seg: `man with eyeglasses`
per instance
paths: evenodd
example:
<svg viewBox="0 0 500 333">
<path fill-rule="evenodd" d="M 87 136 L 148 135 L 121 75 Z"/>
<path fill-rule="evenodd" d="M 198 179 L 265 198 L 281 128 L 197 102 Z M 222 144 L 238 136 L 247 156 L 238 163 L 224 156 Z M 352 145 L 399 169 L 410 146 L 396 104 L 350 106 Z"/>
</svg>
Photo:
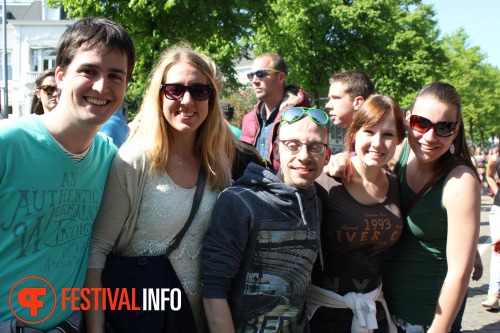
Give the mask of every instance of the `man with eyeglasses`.
<svg viewBox="0 0 500 333">
<path fill-rule="evenodd" d="M 122 103 L 128 83 L 131 79 L 135 61 L 135 51 L 132 39 L 122 26 L 103 18 L 80 19 L 66 29 L 59 41 L 56 58 L 55 83 L 61 92 L 57 106 L 50 112 L 39 116 L 33 114 L 0 122 L 0 252 L 2 256 L 0 263 L 0 331 L 31 332 L 78 332 L 82 321 L 82 313 L 64 305 L 62 289 L 83 288 L 86 272 L 89 240 L 93 224 L 99 208 L 109 168 L 117 149 L 110 140 L 96 134 L 103 123 L 107 121 Z M 79 301 L 71 304 L 78 307 Z"/>
<path fill-rule="evenodd" d="M 313 182 L 319 177 L 331 154 L 328 144 L 328 115 L 322 110 L 293 107 L 284 111 L 280 118 L 277 139 L 273 144 L 274 155 L 281 163 L 276 173 L 256 164 L 250 164 L 241 178 L 231 187 L 222 192 L 213 210 L 212 217 L 212 226 L 204 242 L 202 253 L 203 288 L 202 293 L 207 318 L 211 332 L 259 332 L 264 331 L 302 333 L 308 324 L 305 307 L 312 269 L 319 250 L 319 230 L 322 209 Z"/>
<path fill-rule="evenodd" d="M 242 134 L 240 139 L 256 147 L 259 153 L 269 167 L 276 171 L 279 167 L 279 163 L 273 156 L 272 147 L 276 137 L 276 131 L 281 115 L 285 109 L 293 106 L 310 107 L 310 101 L 306 92 L 299 87 L 292 85 L 285 86 L 285 82 L 287 74 L 287 68 L 284 59 L 277 54 L 265 53 L 255 58 L 250 72 L 246 74 L 251 83 L 255 93 L 259 101 L 253 110 L 244 116 L 242 123 Z"/>
</svg>

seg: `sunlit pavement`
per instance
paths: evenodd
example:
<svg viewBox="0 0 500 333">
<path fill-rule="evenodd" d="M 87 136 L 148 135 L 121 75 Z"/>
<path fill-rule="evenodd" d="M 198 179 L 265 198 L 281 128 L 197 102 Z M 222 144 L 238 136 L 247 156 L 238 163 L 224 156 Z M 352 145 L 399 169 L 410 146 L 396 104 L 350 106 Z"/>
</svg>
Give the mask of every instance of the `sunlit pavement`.
<svg viewBox="0 0 500 333">
<path fill-rule="evenodd" d="M 481 201 L 481 224 L 479 242 L 478 248 L 480 252 L 484 268 L 483 277 L 478 281 L 470 281 L 467 303 L 462 323 L 462 332 L 467 332 L 500 333 L 500 311 L 492 311 L 482 307 L 481 303 L 487 295 L 489 278 L 489 267 L 491 254 L 490 243 L 491 242 L 489 230 L 488 217 L 493 200 L 490 196 L 482 196 Z"/>
</svg>

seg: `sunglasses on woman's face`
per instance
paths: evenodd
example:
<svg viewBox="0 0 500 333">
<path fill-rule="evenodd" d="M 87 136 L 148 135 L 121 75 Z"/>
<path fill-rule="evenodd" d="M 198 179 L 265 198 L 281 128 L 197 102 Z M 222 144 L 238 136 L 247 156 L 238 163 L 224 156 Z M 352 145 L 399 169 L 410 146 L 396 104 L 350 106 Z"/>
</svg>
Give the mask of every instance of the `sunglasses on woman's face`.
<svg viewBox="0 0 500 333">
<path fill-rule="evenodd" d="M 424 117 L 416 115 L 412 115 L 410 118 L 410 127 L 414 130 L 421 133 L 426 133 L 432 128 L 434 128 L 434 132 L 436 136 L 443 137 L 448 137 L 452 135 L 455 131 L 459 122 L 442 121 L 434 123 L 428 119 Z"/>
<path fill-rule="evenodd" d="M 57 86 L 53 85 L 42 85 L 39 89 L 43 91 L 45 95 L 46 95 L 50 96 L 54 94 L 54 93 L 57 89 Z"/>
<path fill-rule="evenodd" d="M 212 87 L 210 85 L 198 84 L 186 86 L 179 84 L 161 84 L 161 89 L 167 99 L 173 100 L 177 100 L 182 99 L 186 90 L 188 90 L 192 98 L 196 100 L 201 101 L 208 99 L 211 95 L 212 91 Z"/>
</svg>

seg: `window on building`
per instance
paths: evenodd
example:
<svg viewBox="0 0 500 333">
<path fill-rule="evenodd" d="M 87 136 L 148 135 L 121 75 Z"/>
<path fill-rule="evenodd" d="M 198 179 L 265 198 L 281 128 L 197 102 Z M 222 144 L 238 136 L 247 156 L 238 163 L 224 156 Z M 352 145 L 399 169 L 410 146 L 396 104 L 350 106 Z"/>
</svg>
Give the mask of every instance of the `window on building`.
<svg viewBox="0 0 500 333">
<path fill-rule="evenodd" d="M 56 55 L 56 48 L 32 48 L 30 53 L 31 61 L 30 60 L 31 66 L 31 71 L 35 73 L 40 73 L 47 69 L 55 67 Z"/>
<path fill-rule="evenodd" d="M 8 80 L 12 80 L 12 71 L 11 54 L 9 53 L 7 53 L 7 76 Z M 3 80 L 4 78 L 4 67 L 3 54 L 1 54 L 0 57 L 0 80 Z"/>
<path fill-rule="evenodd" d="M 54 8 L 44 7 L 44 20 L 60 20 L 62 15 L 62 10 L 60 7 Z"/>
</svg>

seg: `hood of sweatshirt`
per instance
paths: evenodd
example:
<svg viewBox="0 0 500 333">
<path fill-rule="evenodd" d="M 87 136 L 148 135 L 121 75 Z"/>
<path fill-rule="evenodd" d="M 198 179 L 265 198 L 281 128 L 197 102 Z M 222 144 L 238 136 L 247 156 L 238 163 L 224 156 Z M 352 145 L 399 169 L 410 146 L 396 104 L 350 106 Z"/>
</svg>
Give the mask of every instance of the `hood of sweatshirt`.
<svg viewBox="0 0 500 333">
<path fill-rule="evenodd" d="M 234 184 L 234 186 L 243 186 L 249 188 L 254 188 L 256 193 L 268 202 L 273 204 L 285 214 L 301 217 L 304 223 L 308 224 L 302 206 L 309 207 L 313 205 L 314 209 L 317 209 L 318 201 L 315 186 L 311 186 L 307 189 L 299 189 L 288 185 L 282 182 L 274 172 L 251 162 L 248 166 L 243 175 Z M 263 193 L 259 193 L 259 186 Z"/>
<path fill-rule="evenodd" d="M 288 185 L 282 182 L 274 172 L 254 163 L 250 163 L 242 176 L 235 182 L 233 186 L 240 186 L 251 189 L 260 199 L 269 204 L 275 205 L 276 209 L 298 221 L 300 223 L 319 232 L 319 227 L 322 215 L 321 212 L 321 204 L 316 194 L 316 189 L 313 185 L 306 189 L 299 189 Z M 323 259 L 320 242 L 320 237 L 317 238 L 320 264 L 323 268 Z"/>
</svg>

